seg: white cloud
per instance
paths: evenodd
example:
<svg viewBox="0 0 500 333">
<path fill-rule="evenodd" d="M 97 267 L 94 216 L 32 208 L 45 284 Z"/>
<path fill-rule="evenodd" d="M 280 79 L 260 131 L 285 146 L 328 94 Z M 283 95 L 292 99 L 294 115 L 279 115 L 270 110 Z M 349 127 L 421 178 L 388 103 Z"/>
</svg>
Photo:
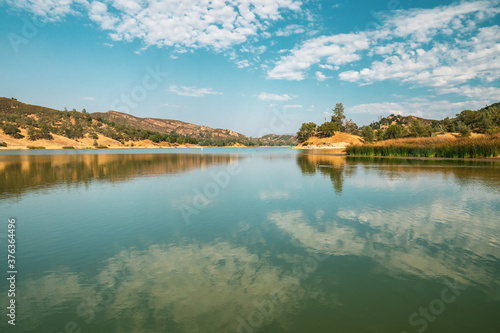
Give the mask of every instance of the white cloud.
<svg viewBox="0 0 500 333">
<path fill-rule="evenodd" d="M 466 85 L 459 88 L 444 88 L 439 91 L 442 93 L 455 93 L 466 96 L 472 98 L 486 98 L 490 99 L 494 101 L 499 100 L 500 96 L 500 88 L 496 87 L 485 87 L 483 86 L 473 87 Z"/>
<path fill-rule="evenodd" d="M 322 59 L 326 58 L 327 63 L 333 65 L 342 65 L 356 61 L 361 59 L 360 51 L 368 49 L 369 45 L 369 41 L 364 33 L 357 33 L 353 34 L 345 34 L 330 36 L 322 36 L 308 40 L 300 46 L 293 49 L 290 55 L 284 56 L 277 62 L 274 68 L 268 71 L 268 78 L 272 79 L 301 80 L 305 79 L 305 71 L 309 69 L 312 65 L 319 63 Z"/>
<path fill-rule="evenodd" d="M 221 95 L 222 93 L 214 91 L 212 88 L 198 88 L 194 87 L 180 86 L 173 85 L 169 87 L 169 91 L 177 95 L 183 96 L 196 97 L 201 97 L 207 95 Z"/>
<path fill-rule="evenodd" d="M 303 28 L 302 26 L 295 24 L 291 24 L 282 29 L 278 29 L 275 34 L 276 36 L 281 37 L 286 37 L 295 34 L 301 34 L 305 32 L 304 26 Z"/>
<path fill-rule="evenodd" d="M 89 3 L 85 0 L 23 0 L 17 1 L 7 0 L 10 5 L 26 10 L 51 20 L 59 20 L 68 15 L 86 14 L 104 30 L 109 31 L 110 37 L 114 40 L 131 41 L 138 38 L 147 46 L 169 46 L 195 48 L 206 47 L 218 50 L 222 50 L 247 41 L 249 37 L 257 37 L 266 33 L 273 22 L 283 19 L 283 14 L 290 11 L 297 12 L 301 9 L 302 2 L 295 0 L 229 0 L 225 1 L 217 0 L 212 1 L 198 0 L 175 1 L 167 0 L 143 1 L 121 0 L 93 1 Z"/>
<path fill-rule="evenodd" d="M 500 79 L 500 27 L 496 25 L 479 27 L 480 23 L 487 23 L 500 12 L 499 0 L 480 0 L 478 1 L 464 1 L 449 5 L 426 9 L 397 10 L 386 14 L 380 14 L 381 24 L 377 29 L 345 34 L 312 38 L 293 48 L 288 55 L 283 55 L 267 73 L 269 79 L 304 80 L 311 67 L 317 64 L 320 69 L 336 69 L 347 64 L 354 66 L 359 60 L 366 60 L 370 62 L 369 66 L 359 69 L 347 69 L 339 74 L 340 80 L 365 84 L 387 80 L 394 80 L 417 86 L 433 87 L 439 92 L 451 89 L 478 79 L 488 83 Z M 316 71 L 316 78 L 321 80 L 323 73 Z M 495 90 L 489 89 L 490 96 L 495 94 Z"/>
<path fill-rule="evenodd" d="M 304 107 L 302 105 L 294 104 L 292 105 L 285 105 L 282 107 L 287 108 L 300 108 Z"/>
<path fill-rule="evenodd" d="M 328 77 L 319 71 L 318 70 L 315 74 L 317 80 L 319 81 L 323 81 L 327 79 L 327 78 L 331 78 L 332 77 Z"/>
<path fill-rule="evenodd" d="M 250 65 L 248 60 L 239 60 L 241 61 L 236 61 L 235 63 L 238 68 L 242 68 L 249 67 Z"/>
<path fill-rule="evenodd" d="M 80 98 L 83 100 L 90 101 L 95 101 L 96 99 L 95 97 L 85 96 Z"/>
<path fill-rule="evenodd" d="M 8 5 L 32 12 L 34 14 L 46 20 L 51 22 L 60 20 L 68 15 L 77 15 L 79 10 L 83 6 L 87 6 L 88 2 L 85 0 L 7 0 L 5 1 Z"/>
<path fill-rule="evenodd" d="M 336 67 L 335 67 L 331 65 L 327 64 L 319 64 L 318 66 L 322 69 L 327 69 L 331 70 L 338 69 L 337 65 Z"/>
<path fill-rule="evenodd" d="M 436 119 L 441 119 L 447 116 L 455 115 L 465 109 L 478 109 L 492 103 L 488 100 L 478 100 L 454 103 L 445 100 L 437 101 L 432 101 L 421 99 L 416 100 L 396 103 L 392 102 L 380 103 L 374 103 L 362 104 L 346 108 L 346 112 L 353 114 L 371 114 L 375 116 L 381 115 L 386 116 L 391 114 L 402 115 L 411 115 L 425 118 Z"/>
<path fill-rule="evenodd" d="M 263 92 L 261 92 L 258 96 L 259 100 L 264 101 L 287 101 L 291 99 L 292 98 L 290 95 L 286 94 L 278 95 L 280 94 L 274 94 Z"/>
</svg>

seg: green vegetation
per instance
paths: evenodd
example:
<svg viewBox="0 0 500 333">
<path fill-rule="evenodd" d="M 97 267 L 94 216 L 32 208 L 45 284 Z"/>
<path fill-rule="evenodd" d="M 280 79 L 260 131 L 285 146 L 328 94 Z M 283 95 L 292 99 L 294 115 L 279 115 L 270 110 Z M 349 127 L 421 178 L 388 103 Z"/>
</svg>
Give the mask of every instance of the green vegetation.
<svg viewBox="0 0 500 333">
<path fill-rule="evenodd" d="M 321 138 L 330 137 L 334 135 L 334 132 L 338 130 L 338 129 L 337 125 L 333 122 L 329 121 L 331 122 L 326 122 L 319 126 L 317 129 L 316 135 Z"/>
<path fill-rule="evenodd" d="M 380 156 L 422 157 L 466 158 L 491 157 L 496 157 L 500 156 L 500 133 L 479 138 L 459 138 L 452 140 L 437 138 L 427 138 L 407 139 L 391 140 L 384 142 L 372 144 L 356 145 L 351 145 L 346 148 L 346 154 L 351 155 Z"/>
<path fill-rule="evenodd" d="M 5 142 L 0 142 L 0 147 L 7 147 L 7 143 Z"/>
<path fill-rule="evenodd" d="M 46 148 L 42 146 L 41 146 L 28 146 L 27 148 L 31 150 L 41 150 Z"/>
<path fill-rule="evenodd" d="M 0 127 L 6 135 L 8 135 L 16 139 L 24 138 L 24 136 L 20 134 L 20 129 L 15 125 L 10 123 L 4 122 L 3 121 Z"/>
<path fill-rule="evenodd" d="M 300 129 L 297 133 L 297 139 L 299 143 L 302 143 L 306 141 L 311 137 L 316 134 L 317 125 L 312 122 L 308 122 L 310 123 L 303 123 Z"/>
<path fill-rule="evenodd" d="M 385 140 L 391 139 L 395 139 L 402 138 L 404 135 L 405 137 L 405 130 L 401 125 L 393 124 L 395 125 L 391 125 L 385 130 L 383 138 Z"/>
<path fill-rule="evenodd" d="M 346 118 L 344 111 L 344 108 L 342 103 L 337 103 L 334 109 L 332 109 L 333 113 L 332 117 L 331 118 L 331 122 L 335 124 L 337 129 L 340 131 L 345 131 L 344 122 Z"/>
<path fill-rule="evenodd" d="M 369 126 L 365 126 L 362 131 L 361 134 L 364 140 L 368 142 L 373 142 L 375 135 L 373 129 Z"/>
<path fill-rule="evenodd" d="M 63 146 L 62 149 L 75 149 L 75 147 L 71 146 Z"/>
<path fill-rule="evenodd" d="M 303 123 L 301 127 L 297 133 L 297 139 L 299 143 L 303 143 L 307 141 L 310 137 L 315 136 L 322 138 L 330 137 L 334 135 L 336 131 L 347 132 L 347 133 L 359 135 L 358 127 L 352 120 L 352 119 L 345 121 L 346 117 L 344 113 L 344 108 L 342 103 L 337 103 L 334 109 L 332 109 L 333 113 L 331 117 L 331 121 L 325 122 L 319 126 L 312 122 L 307 123 Z"/>
<path fill-rule="evenodd" d="M 52 140 L 54 135 L 58 135 L 75 140 L 87 137 L 94 140 L 93 145 L 97 147 L 99 135 L 112 139 L 123 144 L 128 141 L 150 140 L 155 143 L 165 142 L 175 144 L 198 144 L 204 146 L 231 146 L 237 144 L 248 146 L 271 146 L 296 145 L 295 135 L 277 135 L 271 134 L 258 138 L 250 138 L 242 136 L 234 137 L 219 137 L 209 133 L 201 135 L 198 138 L 180 135 L 174 132 L 164 133 L 142 129 L 129 124 L 120 124 L 102 118 L 97 115 L 92 116 L 84 109 L 80 113 L 74 108 L 70 111 L 66 108 L 62 111 L 22 103 L 12 98 L 0 98 L 0 128 L 6 134 L 18 139 L 23 138 L 20 128 L 27 130 L 29 140 L 36 140 L 43 139 Z"/>
</svg>

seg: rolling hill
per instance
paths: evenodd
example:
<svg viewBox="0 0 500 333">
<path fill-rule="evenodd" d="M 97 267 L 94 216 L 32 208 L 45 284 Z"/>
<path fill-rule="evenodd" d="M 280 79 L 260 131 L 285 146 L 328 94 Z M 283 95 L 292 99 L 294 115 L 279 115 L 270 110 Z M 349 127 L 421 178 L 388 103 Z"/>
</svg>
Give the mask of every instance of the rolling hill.
<svg viewBox="0 0 500 333">
<path fill-rule="evenodd" d="M 259 138 L 252 138 L 228 129 L 212 128 L 171 119 L 143 118 L 124 113 L 114 111 L 89 113 L 84 109 L 80 112 L 74 109 L 61 111 L 40 106 L 22 103 L 13 98 L 0 98 L 0 146 L 20 147 L 41 146 L 54 148 L 69 147 L 118 147 L 133 146 L 137 147 L 193 145 L 210 146 L 263 146 L 296 145 L 295 136 L 270 134 Z"/>
</svg>

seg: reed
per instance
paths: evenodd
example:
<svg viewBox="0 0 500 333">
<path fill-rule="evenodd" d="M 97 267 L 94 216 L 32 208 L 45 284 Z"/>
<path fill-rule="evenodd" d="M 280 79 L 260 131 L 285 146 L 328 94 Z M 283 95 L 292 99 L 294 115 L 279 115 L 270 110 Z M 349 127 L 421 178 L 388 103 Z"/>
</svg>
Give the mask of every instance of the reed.
<svg viewBox="0 0 500 333">
<path fill-rule="evenodd" d="M 347 155 L 379 156 L 400 157 L 434 157 L 457 158 L 477 158 L 500 157 L 500 134 L 495 134 L 477 138 L 459 138 L 453 139 L 436 137 L 389 140 L 373 144 L 351 145 L 346 148 Z"/>
</svg>

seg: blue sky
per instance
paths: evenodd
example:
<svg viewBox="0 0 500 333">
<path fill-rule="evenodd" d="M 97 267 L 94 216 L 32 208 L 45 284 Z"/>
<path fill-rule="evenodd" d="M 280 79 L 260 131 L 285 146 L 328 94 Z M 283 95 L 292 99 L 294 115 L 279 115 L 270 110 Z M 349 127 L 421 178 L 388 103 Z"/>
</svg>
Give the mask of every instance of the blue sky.
<svg viewBox="0 0 500 333">
<path fill-rule="evenodd" d="M 162 0 L 0 0 L 0 96 L 15 97 L 24 102 L 60 109 L 85 108 L 90 112 L 104 112 L 111 109 L 143 117 L 169 118 L 220 128 L 227 128 L 251 136 L 269 133 L 295 133 L 303 121 L 320 123 L 329 118 L 336 103 L 343 102 L 348 116 L 362 126 L 391 113 L 440 119 L 457 113 L 464 109 L 476 109 L 500 100 L 500 0 L 460 1 L 401 0 L 365 1 L 236 0 L 218 1 L 186 0 L 182 1 Z"/>
</svg>

